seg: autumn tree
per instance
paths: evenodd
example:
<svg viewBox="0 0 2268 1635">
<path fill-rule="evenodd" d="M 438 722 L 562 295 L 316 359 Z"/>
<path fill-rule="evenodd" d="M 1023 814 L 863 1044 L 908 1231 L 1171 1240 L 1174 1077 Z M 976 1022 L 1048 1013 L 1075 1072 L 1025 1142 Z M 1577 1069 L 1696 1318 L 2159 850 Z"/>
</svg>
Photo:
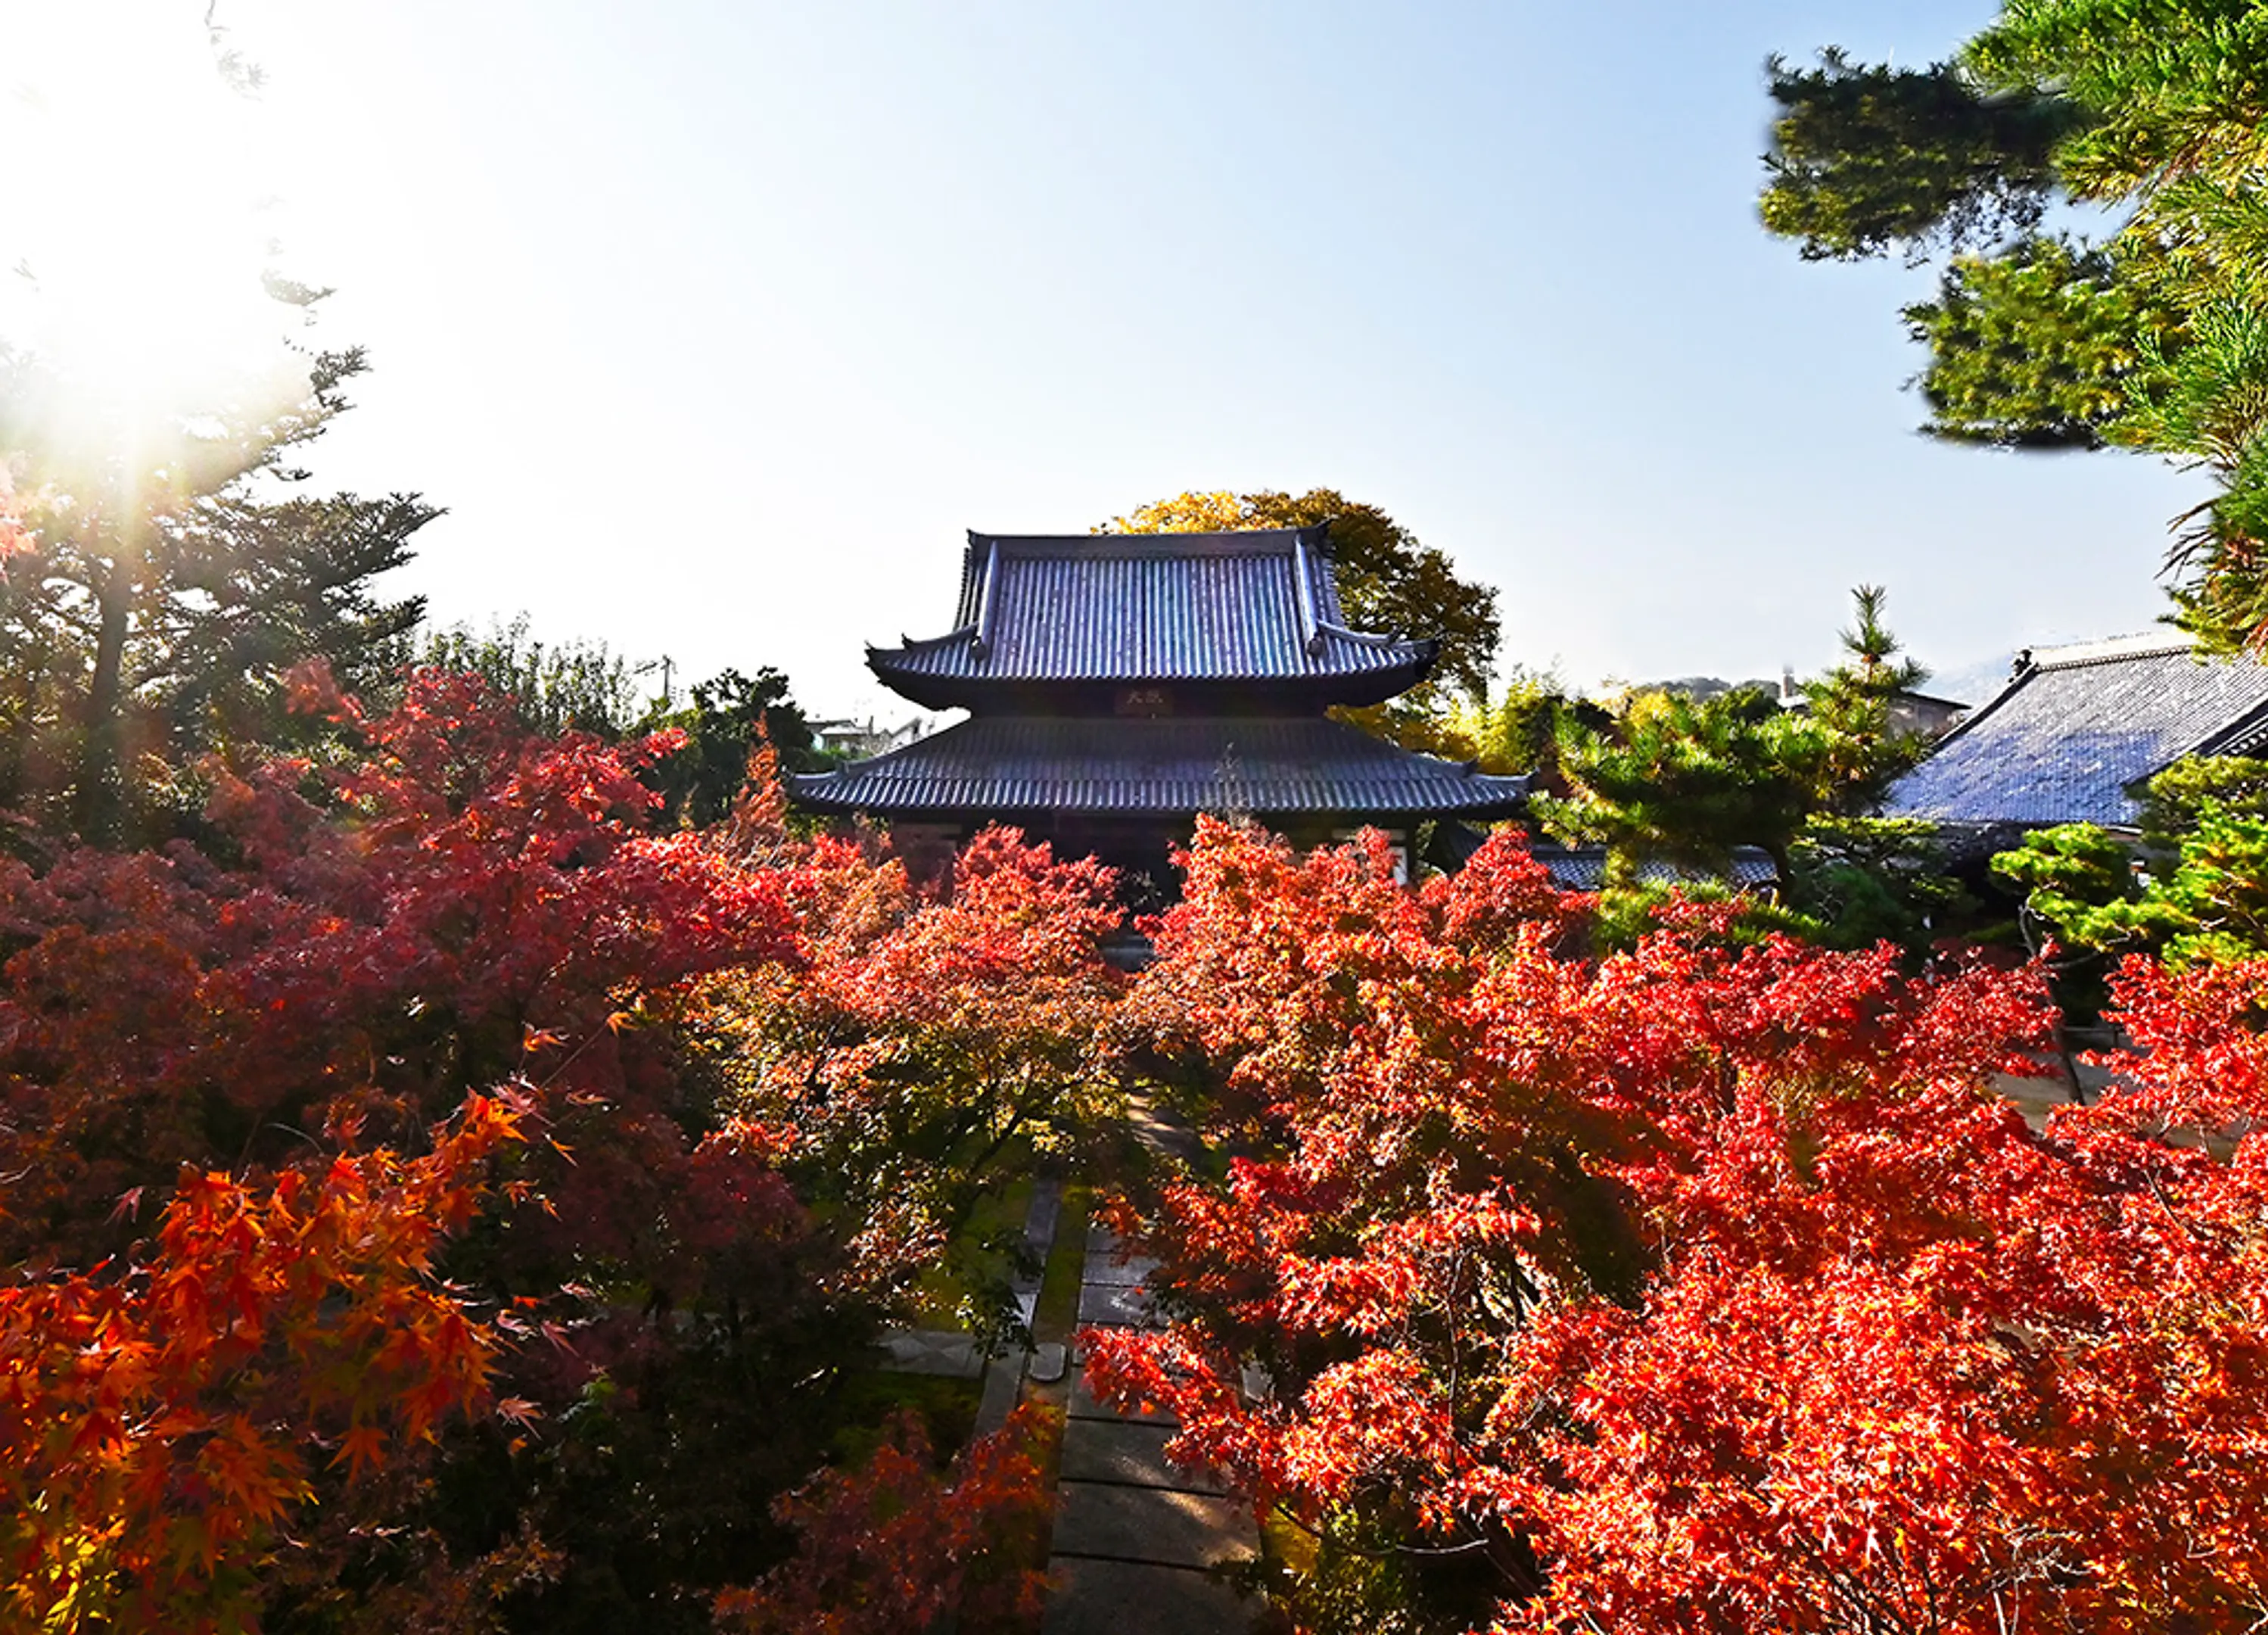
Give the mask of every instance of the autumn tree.
<svg viewBox="0 0 2268 1635">
<path fill-rule="evenodd" d="M 1004 1266 L 962 1233 L 979 1202 L 1033 1153 L 1064 1157 L 1117 1101 L 1111 1021 L 1123 982 L 1101 957 L 1102 940 L 1121 924 L 1113 872 L 1091 859 L 1061 860 L 1009 829 L 984 829 L 961 851 L 940 886 L 918 887 L 899 861 L 845 838 L 810 843 L 798 903 L 810 957 L 799 965 L 733 971 L 703 984 L 698 1005 L 721 1054 L 718 1065 L 736 1116 L 795 1134 L 780 1162 L 805 1197 L 903 1242 L 937 1244 L 959 1262 L 965 1284 L 998 1297 L 959 1315 L 973 1331 L 990 1337 L 1016 1322 Z"/>
<path fill-rule="evenodd" d="M 1501 638 L 1495 589 L 1459 577 L 1447 554 L 1422 541 L 1376 506 L 1349 500 L 1334 490 L 1320 489 L 1296 496 L 1270 490 L 1244 494 L 1193 491 L 1138 507 L 1097 531 L 1121 533 L 1206 532 L 1328 526 L 1334 574 L 1346 615 L 1356 628 L 1441 643 L 1435 675 L 1394 703 L 1355 714 L 1416 748 L 1433 748 L 1459 697 L 1476 704 L 1485 701 Z"/>
<path fill-rule="evenodd" d="M 419 1289 L 440 1292 L 479 1327 L 482 1415 L 445 1422 L 372 1407 L 360 1440 L 386 1458 L 276 1463 L 272 1453 L 352 1429 L 350 1373 L 383 1395 L 410 1365 L 316 1347 L 366 1270 L 350 1258 L 291 1282 L 270 1362 L 197 1393 L 256 1415 L 273 1486 L 166 1488 L 163 1503 L 242 1548 L 175 1601 L 254 1609 L 264 1628 L 381 1631 L 427 1621 L 526 1629 L 705 1628 L 713 1594 L 758 1580 L 792 1550 L 796 1526 L 775 1508 L 827 1460 L 875 1330 L 945 1246 L 920 1200 L 950 1199 L 1042 1082 L 1049 1050 L 1090 1050 L 1115 983 L 1094 945 L 1116 912 L 1093 865 L 1059 865 L 1003 836 L 961 865 L 951 900 L 910 892 L 887 858 L 788 836 L 762 791 L 717 832 L 661 831 L 651 770 L 681 745 L 674 732 L 621 744 L 529 733 L 511 702 L 474 678 L 417 672 L 394 709 L 368 715 L 311 666 L 294 682 L 350 754 L 213 769 L 198 843 L 125 852 L 36 837 L 0 869 L 0 1171 L 14 1176 L 0 1234 L 11 1266 L 74 1303 L 39 1307 L 32 1349 L 85 1372 L 78 1314 L 120 1274 L 173 1255 L 143 1218 L 190 1170 L 229 1199 L 230 1241 L 305 1219 L 332 1182 L 382 1195 L 441 1146 L 427 1131 L 471 1094 L 509 1095 L 519 1141 L 500 1154 L 480 1219 L 445 1243 L 432 1236 L 384 1290 L 404 1322 Z M 770 1039 L 720 998 L 733 980 L 805 995 L 778 1022 L 828 1029 L 828 1070 L 803 1097 L 754 1098 L 727 1053 L 728 1033 L 784 1060 L 809 1049 L 805 1033 Z M 235 1275 L 210 1234 L 189 1243 L 166 1287 L 226 1288 Z M 337 1229 L 379 1254 L 390 1227 L 350 1210 Z M 419 1205 L 423 1227 L 467 1224 L 462 1210 Z M 904 1129 L 939 1133 L 924 1154 L 892 1145 Z M 55 1567 L 39 1593 L 53 1613 L 70 1587 Z M 167 1321 L 132 1307 L 101 1334 Z M 921 1199 L 886 1183 L 918 1172 Z"/>
<path fill-rule="evenodd" d="M 750 755 L 762 740 L 786 770 L 809 770 L 821 764 L 814 734 L 782 672 L 766 666 L 750 676 L 731 667 L 689 687 L 681 698 L 645 693 L 638 680 L 656 666 L 633 666 L 602 643 L 578 640 L 551 643 L 533 635 L 525 614 L 477 634 L 464 625 L 427 635 L 420 645 L 420 663 L 429 667 L 476 675 L 509 699 L 521 725 L 534 734 L 584 732 L 608 742 L 621 742 L 663 731 L 680 734 L 679 747 L 655 762 L 645 774 L 663 797 L 662 821 L 705 828 L 726 818 L 747 777 Z"/>
<path fill-rule="evenodd" d="M 1165 1328 L 1086 1336 L 1105 1394 L 1173 1410 L 1172 1456 L 1215 1466 L 1310 1544 L 1263 1574 L 1297 1624 L 1314 1629 L 1883 1629 L 1990 1632 L 2035 1624 L 2099 1629 L 2239 1627 L 2268 1607 L 2268 1559 L 2257 1528 L 2268 1403 L 2253 1314 L 2268 1285 L 2250 1225 L 2264 1202 L 2255 1133 L 2230 1158 L 2159 1139 L 2168 1125 L 2257 1130 L 2264 1046 L 2249 1017 L 2268 968 L 2129 968 L 2120 997 L 2134 1087 L 2035 1131 L 1990 1091 L 1994 1072 L 2029 1069 L 2047 1015 L 2037 975 L 1955 965 L 1912 980 L 1889 950 L 1839 954 L 1777 939 L 1730 950 L 1699 909 L 1626 954 L 1587 962 L 1560 951 L 1572 908 L 1507 836 L 1416 895 L 1396 887 L 1379 842 L 1302 858 L 1256 834 L 1205 823 L 1135 1000 L 1154 1042 L 1210 1073 L 1211 1132 L 1237 1156 L 1130 1201 L 1120 1221 L 1154 1256 Z"/>
<path fill-rule="evenodd" d="M 65 1631 L 219 1631 L 246 1627 L 260 1601 L 259 1570 L 309 1511 L 319 1477 L 358 1484 L 434 1435 L 450 1414 L 484 1407 L 500 1336 L 492 1317 L 438 1277 L 439 1255 L 480 1207 L 490 1159 L 519 1137 L 514 1112 L 475 1096 L 416 1159 L 381 1148 L 253 1185 L 223 1174 L 186 1172 L 151 1237 L 124 1260 L 80 1273 L 48 1271 L 0 1291 L 0 1603 L 8 1626 Z"/>
<path fill-rule="evenodd" d="M 381 600 L 371 581 L 409 559 L 409 540 L 438 512 L 410 495 L 371 498 L 299 491 L 308 475 L 293 462 L 348 404 L 344 387 L 365 365 L 353 350 L 315 354 L 243 386 L 232 399 L 179 409 L 158 426 L 88 428 L 68 405 L 74 386 L 37 357 L 0 352 L 0 463 L 9 468 L 19 519 L 16 549 L 0 590 L 0 685 L 11 692 L 0 713 L 0 804 L 31 809 L 94 839 L 125 839 L 168 794 L 159 784 L 198 752 L 289 737 L 284 674 L 301 659 L 323 658 L 347 685 L 373 683 L 408 657 L 404 637 L 423 613 L 418 600 Z M 288 304 L 311 305 L 313 293 L 276 285 Z"/>
<path fill-rule="evenodd" d="M 1778 111 L 1761 209 L 1764 224 L 1814 259 L 1948 254 L 1936 298 L 1905 309 L 1910 331 L 1930 354 L 1920 379 L 1933 435 L 2001 447 L 2132 448 L 2210 471 L 2216 492 L 2176 539 L 2181 621 L 2212 646 L 2257 644 L 2268 624 L 2268 447 L 2262 438 L 2268 367 L 2268 291 L 2260 281 L 2268 220 L 2256 163 L 2262 109 L 2253 88 L 2268 57 L 2268 23 L 2248 0 L 2007 0 L 1998 18 L 1943 63 L 1919 68 L 1859 65 L 1830 50 L 1814 69 L 1772 63 L 1770 90 Z M 2110 211 L 2114 225 L 2095 240 L 2047 231 L 2050 210 L 2066 202 Z"/>
<path fill-rule="evenodd" d="M 903 1415 L 890 1426 L 874 1456 L 853 1470 L 825 1473 L 778 1505 L 778 1514 L 798 1533 L 796 1553 L 754 1585 L 726 1589 L 716 1600 L 717 1627 L 727 1635 L 884 1635 L 933 1628 L 957 1617 L 979 1628 L 1029 1627 L 1038 1620 L 1042 1587 L 1039 1568 L 1052 1501 L 1038 1458 L 1048 1435 L 1036 1406 L 1016 1409 L 1001 1432 L 978 1439 L 942 1472 L 917 1419 Z"/>
</svg>

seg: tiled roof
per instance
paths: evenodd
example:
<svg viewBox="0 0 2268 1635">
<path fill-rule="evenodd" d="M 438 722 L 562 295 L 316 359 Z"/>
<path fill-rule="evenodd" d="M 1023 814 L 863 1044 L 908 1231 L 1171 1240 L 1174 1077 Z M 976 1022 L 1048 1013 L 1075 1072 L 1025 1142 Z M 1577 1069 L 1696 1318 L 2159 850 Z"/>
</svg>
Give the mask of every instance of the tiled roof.
<svg viewBox="0 0 2268 1635">
<path fill-rule="evenodd" d="M 1041 536 L 969 535 L 955 630 L 945 636 L 869 652 L 869 663 L 881 677 L 1005 681 L 1119 681 L 1327 679 L 1407 670 L 1410 685 L 1430 667 L 1437 643 L 1395 639 L 1345 630 L 1322 527 L 1202 534 Z"/>
<path fill-rule="evenodd" d="M 790 793 L 801 806 L 828 813 L 990 814 L 1041 810 L 1134 814 L 1186 814 L 1199 812 L 1509 814 L 1524 801 L 1526 779 L 1481 775 L 1467 764 L 1412 754 L 1344 724 L 1324 718 L 1107 718 L 991 717 L 975 718 L 897 751 L 828 773 L 791 777 Z"/>
<path fill-rule="evenodd" d="M 2268 667 L 2251 656 L 2203 660 L 2181 639 L 2156 635 L 2036 651 L 2001 693 L 1943 739 L 1930 757 L 1893 787 L 1884 806 L 1889 814 L 1957 825 L 2041 825 L 2075 821 L 2131 827 L 2139 813 L 2129 790 L 2185 755 L 2248 753 L 2268 733 Z"/>
<path fill-rule="evenodd" d="M 1731 886 L 1746 891 L 1778 883 L 1778 869 L 1769 853 L 1755 846 L 1734 847 L 1727 869 L 1724 873 L 1685 868 L 1661 859 L 1647 859 L 1638 865 L 1639 879 L 1646 883 L 1669 886 L 1704 882 Z M 1540 841 L 1530 845 L 1531 855 L 1549 870 L 1554 885 L 1563 891 L 1595 892 L 1604 887 L 1609 854 L 1603 846 L 1567 847 Z"/>
</svg>

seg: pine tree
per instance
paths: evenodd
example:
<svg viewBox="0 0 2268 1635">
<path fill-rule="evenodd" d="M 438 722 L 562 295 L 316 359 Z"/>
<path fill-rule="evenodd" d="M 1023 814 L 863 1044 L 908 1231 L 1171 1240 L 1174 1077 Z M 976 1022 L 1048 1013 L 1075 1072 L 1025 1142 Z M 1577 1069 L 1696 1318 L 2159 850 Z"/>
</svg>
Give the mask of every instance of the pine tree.
<svg viewBox="0 0 2268 1635">
<path fill-rule="evenodd" d="M 411 494 L 372 497 L 298 492 L 310 478 L 291 459 L 349 405 L 342 388 L 366 365 L 359 349 L 310 357 L 300 391 L 279 402 L 248 397 L 176 422 L 153 449 L 122 437 L 92 450 L 66 435 L 68 387 L 37 357 L 0 351 L 0 453 L 17 494 L 22 532 L 0 584 L 0 668 L 9 695 L 0 713 L 0 807 L 22 808 L 48 825 L 113 843 L 166 827 L 166 784 L 201 753 L 291 740 L 283 676 L 296 662 L 318 658 L 350 689 L 374 681 L 407 658 L 404 638 L 423 615 L 420 600 L 381 600 L 370 581 L 409 560 L 409 539 L 439 512 Z M 307 306 L 315 294 L 283 287 L 281 298 Z"/>
<path fill-rule="evenodd" d="M 1882 586 L 1862 585 L 1854 588 L 1855 624 L 1838 634 L 1845 660 L 1802 689 L 1811 716 L 1825 732 L 1822 800 L 1826 810 L 1845 817 L 1860 816 L 1875 806 L 1894 779 L 1918 762 L 1926 746 L 1918 733 L 1901 731 L 1894 713 L 1897 697 L 1927 680 L 1928 670 L 1909 657 L 1901 657 L 1901 644 L 1881 621 L 1887 593 Z"/>
<path fill-rule="evenodd" d="M 1999 17 L 1945 63 L 1916 69 L 1856 65 L 1830 49 L 1814 70 L 1772 63 L 1770 92 L 1779 109 L 1760 211 L 1768 230 L 1798 240 L 1807 259 L 1859 259 L 1902 250 L 1913 261 L 1951 251 L 1936 298 L 1905 309 L 1911 332 L 1932 354 L 1919 379 L 1934 436 L 2004 447 L 2128 447 L 2208 472 L 2217 485 L 2213 500 L 2175 521 L 2179 620 L 2212 647 L 2268 644 L 2268 195 L 2261 186 L 2262 79 L 2268 72 L 2268 9 L 2247 0 L 2005 0 Z M 2098 241 L 2077 241 L 2041 229 L 2057 203 L 2109 208 L 2118 225 Z"/>
</svg>

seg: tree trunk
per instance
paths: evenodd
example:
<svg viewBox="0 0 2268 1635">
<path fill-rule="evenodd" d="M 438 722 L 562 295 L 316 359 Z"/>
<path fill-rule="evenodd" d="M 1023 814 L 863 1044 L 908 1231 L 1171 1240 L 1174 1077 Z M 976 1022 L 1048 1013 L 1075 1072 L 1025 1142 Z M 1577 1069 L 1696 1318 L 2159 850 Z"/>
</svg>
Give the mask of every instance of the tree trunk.
<svg viewBox="0 0 2268 1635">
<path fill-rule="evenodd" d="M 99 622 L 97 652 L 84 718 L 81 760 L 74 800 L 74 822 L 82 838 L 99 843 L 116 839 L 124 807 L 121 757 L 121 713 L 124 652 L 130 622 L 132 577 L 122 562 L 110 567 L 96 589 Z"/>
<path fill-rule="evenodd" d="M 27 796 L 26 781 L 31 761 L 31 747 L 37 727 L 40 696 L 48 664 L 48 643 L 44 634 L 33 636 L 26 652 L 19 689 L 20 707 L 12 721 L 0 723 L 0 807 L 21 806 Z"/>
</svg>

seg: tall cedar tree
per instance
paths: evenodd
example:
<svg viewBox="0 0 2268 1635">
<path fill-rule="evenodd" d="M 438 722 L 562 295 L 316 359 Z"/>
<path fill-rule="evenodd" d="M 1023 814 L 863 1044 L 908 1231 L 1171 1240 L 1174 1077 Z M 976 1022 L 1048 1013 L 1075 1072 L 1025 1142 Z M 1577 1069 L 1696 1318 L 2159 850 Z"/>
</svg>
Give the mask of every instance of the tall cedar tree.
<svg viewBox="0 0 2268 1635">
<path fill-rule="evenodd" d="M 1770 92 L 1778 107 L 1761 212 L 1768 230 L 1799 240 L 1807 259 L 1949 253 L 1937 298 L 1906 308 L 1911 334 L 1930 350 L 1920 383 L 1935 436 L 2010 448 L 2137 448 L 2212 474 L 2215 497 L 2180 522 L 2174 555 L 2179 619 L 2212 646 L 2268 644 L 2268 202 L 2258 166 L 2268 57 L 2268 11 L 2250 0 L 2006 0 L 1999 18 L 1947 63 L 1915 69 L 1856 65 L 1830 49 L 1815 69 L 1771 63 Z M 2048 208 L 2061 200 L 2110 209 L 2118 225 L 2096 242 L 2043 231 Z"/>
<path fill-rule="evenodd" d="M 49 826 L 108 843 L 161 832 L 175 821 L 166 784 L 200 753 L 303 740 L 311 724 L 288 717 L 284 675 L 299 659 L 322 658 L 344 685 L 372 683 L 408 657 L 404 638 L 423 615 L 420 600 L 380 600 L 370 582 L 409 560 L 409 540 L 438 513 L 411 495 L 371 499 L 295 491 L 308 477 L 291 461 L 349 405 L 342 388 L 365 367 L 361 351 L 314 355 L 302 393 L 280 405 L 252 395 L 173 427 L 155 456 L 118 443 L 91 455 L 58 439 L 60 383 L 33 357 L 0 355 L 0 463 L 9 469 L 18 528 L 0 582 L 0 808 L 25 809 Z"/>
<path fill-rule="evenodd" d="M 1860 817 L 1874 810 L 1896 778 L 1918 762 L 1928 744 L 1917 731 L 1901 730 L 1896 711 L 1900 695 L 1911 691 L 1927 679 L 1929 671 L 1911 657 L 1901 657 L 1901 644 L 1881 620 L 1888 593 L 1881 586 L 1861 585 L 1853 590 L 1854 622 L 1838 635 L 1845 659 L 1801 689 L 1809 714 L 1826 731 L 1827 743 L 1822 796 L 1826 811 L 1841 817 Z"/>
</svg>

